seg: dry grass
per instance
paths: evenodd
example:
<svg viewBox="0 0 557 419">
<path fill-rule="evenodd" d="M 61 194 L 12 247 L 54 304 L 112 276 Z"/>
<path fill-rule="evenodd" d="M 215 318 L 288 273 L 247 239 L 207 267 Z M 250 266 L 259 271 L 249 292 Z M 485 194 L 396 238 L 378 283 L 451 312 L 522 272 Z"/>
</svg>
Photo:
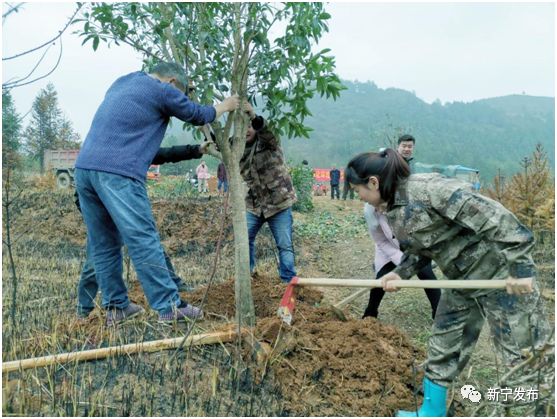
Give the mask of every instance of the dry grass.
<svg viewBox="0 0 557 419">
<path fill-rule="evenodd" d="M 247 361 L 235 355 L 234 345 L 207 347 L 178 352 L 173 358 L 173 352 L 113 358 L 95 362 L 55 366 L 4 375 L 3 390 L 3 415 L 42 415 L 65 416 L 95 415 L 239 416 L 279 416 L 283 410 L 280 394 L 271 379 L 256 384 L 254 367 Z M 7 260 L 3 260 L 3 361 L 106 346 L 172 337 L 209 330 L 213 327 L 209 322 L 201 322 L 191 331 L 188 325 L 162 327 L 156 323 L 156 314 L 150 312 L 140 319 L 113 330 L 104 328 L 101 311 L 96 311 L 88 321 L 75 321 L 76 286 L 84 256 L 82 232 L 75 226 L 78 236 L 66 241 L 57 240 L 55 231 L 43 231 L 38 227 L 22 236 L 14 248 L 19 282 L 15 329 L 11 328 L 7 317 L 12 303 Z M 372 277 L 373 244 L 367 237 L 364 224 L 348 229 L 340 222 L 335 240 L 323 240 L 316 235 L 294 236 L 299 276 L 314 277 L 359 278 Z M 428 302 L 421 290 L 407 290 L 386 297 L 381 307 L 380 321 L 395 325 L 407 333 L 417 347 L 426 348 L 430 325 Z M 481 390 L 495 383 L 497 368 L 488 333 L 484 331 L 469 367 L 457 383 L 475 383 Z M 186 247 L 178 254 L 170 252 L 177 273 L 194 286 L 206 283 L 213 255 L 204 248 Z M 361 204 L 356 201 L 339 202 L 320 197 L 315 200 L 317 214 L 295 214 L 295 222 L 307 225 L 321 211 L 327 211 L 340 219 L 346 216 L 357 217 L 361 215 Z M 546 286 L 547 308 L 554 308 L 554 248 L 548 241 L 537 246 L 536 260 L 540 266 L 540 279 Z M 276 250 L 270 232 L 265 226 L 257 240 L 259 270 L 272 271 L 276 269 Z M 228 279 L 233 271 L 233 244 L 226 242 L 223 251 L 223 257 L 216 274 L 216 282 Z M 55 211 L 74 212 L 71 194 L 52 192 Z M 367 301 L 365 296 L 351 304 L 348 310 L 352 316 L 359 317 Z M 333 303 L 353 291 L 326 289 L 326 298 Z M 16 215 L 22 217 L 34 209 L 23 204 Z M 136 281 L 132 270 L 124 273 L 124 278 Z M 49 226 L 48 221 L 36 220 L 39 226 Z M 523 413 L 515 409 L 504 413 L 516 414 Z M 21 231 L 29 226 L 18 224 Z"/>
</svg>

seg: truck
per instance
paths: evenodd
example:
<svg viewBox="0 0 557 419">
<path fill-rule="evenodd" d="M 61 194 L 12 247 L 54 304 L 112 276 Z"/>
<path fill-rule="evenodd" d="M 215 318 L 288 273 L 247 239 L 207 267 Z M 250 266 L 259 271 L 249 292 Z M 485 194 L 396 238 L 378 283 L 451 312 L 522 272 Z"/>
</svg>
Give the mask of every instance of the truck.
<svg viewBox="0 0 557 419">
<path fill-rule="evenodd" d="M 45 150 L 44 159 L 45 168 L 53 172 L 56 178 L 58 188 L 64 189 L 70 187 L 74 182 L 74 176 L 75 162 L 78 156 L 79 150 L 70 150 L 60 149 L 58 150 Z M 160 178 L 160 165 L 151 165 L 146 176 L 148 180 L 153 180 L 158 181 Z"/>
<path fill-rule="evenodd" d="M 414 173 L 439 173 L 447 177 L 460 179 L 472 185 L 472 190 L 479 191 L 481 187 L 479 173 L 479 169 L 466 167 L 461 165 L 426 164 L 417 162 L 414 166 Z"/>
<path fill-rule="evenodd" d="M 44 155 L 44 163 L 46 170 L 52 171 L 55 175 L 58 188 L 62 188 L 62 189 L 70 187 L 73 183 L 75 162 L 78 156 L 79 150 L 70 150 L 61 149 L 57 150 L 45 150 Z"/>
</svg>

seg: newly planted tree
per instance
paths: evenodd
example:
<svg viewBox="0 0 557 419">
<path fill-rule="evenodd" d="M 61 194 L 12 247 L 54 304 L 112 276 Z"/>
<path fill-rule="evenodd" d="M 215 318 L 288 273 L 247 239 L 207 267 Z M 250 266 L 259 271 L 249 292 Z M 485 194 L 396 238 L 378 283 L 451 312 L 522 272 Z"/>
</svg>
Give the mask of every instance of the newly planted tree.
<svg viewBox="0 0 557 419">
<path fill-rule="evenodd" d="M 328 49 L 316 50 L 315 46 L 328 27 L 326 22 L 330 17 L 321 3 L 292 3 L 278 4 L 256 3 L 93 3 L 86 5 L 79 20 L 84 25 L 78 32 L 96 51 L 101 41 L 110 44 L 127 43 L 143 55 L 146 69 L 159 60 L 175 61 L 185 68 L 189 78 L 193 97 L 203 103 L 208 103 L 234 92 L 257 106 L 257 98 L 262 102 L 259 107 L 275 134 L 290 137 L 308 137 L 312 129 L 304 124 L 305 118 L 311 114 L 306 104 L 315 93 L 336 99 L 343 87 L 334 71 L 335 63 Z M 255 322 L 249 267 L 249 252 L 243 188 L 239 165 L 244 150 L 248 119 L 242 111 L 236 111 L 224 121 L 214 121 L 212 127 L 221 156 L 228 170 L 235 244 L 236 311 L 238 324 L 251 325 Z"/>
</svg>

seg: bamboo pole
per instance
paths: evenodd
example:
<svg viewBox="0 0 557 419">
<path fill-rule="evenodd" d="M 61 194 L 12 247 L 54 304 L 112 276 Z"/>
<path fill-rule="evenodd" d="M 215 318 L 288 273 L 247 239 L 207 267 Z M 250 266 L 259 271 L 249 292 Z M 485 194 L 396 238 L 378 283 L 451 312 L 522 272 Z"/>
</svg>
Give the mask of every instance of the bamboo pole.
<svg viewBox="0 0 557 419">
<path fill-rule="evenodd" d="M 124 345 L 81 351 L 27 359 L 2 363 L 2 372 L 4 373 L 32 368 L 36 368 L 56 364 L 60 364 L 90 360 L 96 360 L 108 357 L 143 352 L 156 352 L 164 350 L 176 348 L 182 344 L 183 337 L 172 338 L 146 342 L 141 342 Z M 238 336 L 238 330 L 232 327 L 228 330 L 194 335 L 187 338 L 183 347 L 220 343 L 231 342 Z M 242 329 L 241 334 L 245 334 L 246 330 Z"/>
<path fill-rule="evenodd" d="M 400 288 L 423 288 L 446 289 L 502 289 L 506 288 L 506 280 L 493 279 L 489 280 L 483 280 L 479 279 L 477 280 L 396 280 L 388 281 L 394 286 Z M 381 280 L 351 279 L 317 278 L 299 278 L 295 285 L 300 286 L 344 287 L 365 288 L 382 288 Z M 524 278 L 524 285 L 532 284 L 532 278 Z"/>
</svg>

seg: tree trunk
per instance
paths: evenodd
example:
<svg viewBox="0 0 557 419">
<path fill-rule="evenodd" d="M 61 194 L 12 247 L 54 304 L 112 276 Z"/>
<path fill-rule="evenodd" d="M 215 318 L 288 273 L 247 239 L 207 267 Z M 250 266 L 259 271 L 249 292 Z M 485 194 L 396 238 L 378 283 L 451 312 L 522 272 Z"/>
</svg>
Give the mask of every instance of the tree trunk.
<svg viewBox="0 0 557 419">
<path fill-rule="evenodd" d="M 45 171 L 44 170 L 44 154 L 45 150 L 41 150 L 39 154 L 40 173 L 42 175 L 43 175 Z"/>
<path fill-rule="evenodd" d="M 239 110 L 229 115 L 224 132 L 224 138 L 221 137 L 223 154 L 226 166 L 229 171 L 230 194 L 235 242 L 235 284 L 236 318 L 239 327 L 246 326 L 255 326 L 255 313 L 251 288 L 251 276 L 249 264 L 249 244 L 246 215 L 245 192 L 240 171 L 239 163 L 244 151 L 247 128 L 247 117 Z M 242 48 L 241 22 L 242 18 L 242 4 L 234 3 L 234 15 L 236 26 L 234 37 L 235 57 L 233 65 L 231 85 L 233 93 L 238 93 L 243 101 L 247 97 L 247 45 Z M 231 146 L 228 140 L 229 134 L 233 124 L 233 141 Z"/>
<path fill-rule="evenodd" d="M 226 166 L 228 170 L 230 199 L 232 211 L 232 218 L 234 234 L 235 258 L 235 287 L 236 321 L 240 327 L 248 326 L 250 327 L 255 324 L 255 314 L 251 288 L 251 277 L 249 263 L 249 246 L 246 216 L 245 193 L 242 179 L 240 172 L 238 159 L 227 159 Z"/>
</svg>

